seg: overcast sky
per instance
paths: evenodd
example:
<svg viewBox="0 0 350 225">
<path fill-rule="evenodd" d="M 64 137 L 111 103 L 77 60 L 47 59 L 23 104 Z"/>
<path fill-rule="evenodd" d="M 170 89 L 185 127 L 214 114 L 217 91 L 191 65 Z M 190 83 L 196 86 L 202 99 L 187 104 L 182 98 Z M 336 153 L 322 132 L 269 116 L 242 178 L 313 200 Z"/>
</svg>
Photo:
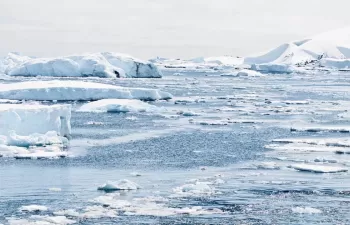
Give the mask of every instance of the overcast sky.
<svg viewBox="0 0 350 225">
<path fill-rule="evenodd" d="M 0 0 L 0 55 L 4 55 L 11 51 L 15 51 L 34 56 L 55 56 L 76 53 L 106 51 L 111 51 L 127 53 L 145 59 L 157 56 L 189 58 L 200 56 L 212 56 L 227 55 L 242 56 L 265 50 L 285 42 L 302 38 L 325 31 L 350 25 L 349 0 Z"/>
</svg>

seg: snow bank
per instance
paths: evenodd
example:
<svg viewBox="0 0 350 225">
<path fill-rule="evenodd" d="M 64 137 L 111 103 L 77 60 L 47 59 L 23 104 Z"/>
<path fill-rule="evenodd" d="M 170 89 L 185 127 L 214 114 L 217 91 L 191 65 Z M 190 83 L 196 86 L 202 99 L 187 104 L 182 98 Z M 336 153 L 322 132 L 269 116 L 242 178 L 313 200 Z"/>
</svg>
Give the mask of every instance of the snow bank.
<svg viewBox="0 0 350 225">
<path fill-rule="evenodd" d="M 59 100 L 63 101 L 76 100 L 95 100 L 116 98 L 119 99 L 134 99 L 147 100 L 172 99 L 172 94 L 154 89 L 136 88 L 129 88 L 99 83 L 76 81 L 56 80 L 54 81 L 34 81 L 5 84 L 0 84 L 0 98 L 14 100 L 37 100 L 41 101 L 48 100 Z"/>
<path fill-rule="evenodd" d="M 57 136 L 70 136 L 71 132 L 70 122 L 71 116 L 71 105 L 55 105 L 51 106 L 39 105 L 17 104 L 0 104 L 0 135 L 6 136 L 8 144 L 19 143 L 23 144 L 38 142 L 36 143 L 44 144 L 58 142 Z M 42 136 L 33 133 L 47 134 Z M 0 92 L 3 90 L 1 85 L 0 89 L 2 89 Z M 29 137 L 21 137 L 30 135 Z"/>
<path fill-rule="evenodd" d="M 140 188 L 141 187 L 137 184 L 131 181 L 124 179 L 125 180 L 120 180 L 116 182 L 113 182 L 109 181 L 106 183 L 98 187 L 98 190 L 110 191 L 125 190 L 136 190 Z"/>
<path fill-rule="evenodd" d="M 145 102 L 139 101 L 141 100 L 119 99 L 104 99 L 102 100 L 96 101 L 88 103 L 80 107 L 81 108 L 77 111 L 86 112 L 152 112 L 157 110 L 158 108 Z"/>
<path fill-rule="evenodd" d="M 11 53 L 4 59 L 1 66 L 4 73 L 11 76 L 42 76 L 65 77 L 86 77 L 86 76 L 115 78 L 116 77 L 151 78 L 159 78 L 163 76 L 155 65 L 150 62 L 141 60 L 127 55 L 109 52 L 104 52 L 102 53 L 96 53 L 49 58 L 32 58 Z"/>
<path fill-rule="evenodd" d="M 296 165 L 291 165 L 291 168 L 293 168 L 300 171 L 310 172 L 321 173 L 330 173 L 343 172 L 347 172 L 348 170 L 348 169 L 340 167 L 330 166 L 324 165 L 320 165 L 302 164 L 294 164 Z"/>
</svg>

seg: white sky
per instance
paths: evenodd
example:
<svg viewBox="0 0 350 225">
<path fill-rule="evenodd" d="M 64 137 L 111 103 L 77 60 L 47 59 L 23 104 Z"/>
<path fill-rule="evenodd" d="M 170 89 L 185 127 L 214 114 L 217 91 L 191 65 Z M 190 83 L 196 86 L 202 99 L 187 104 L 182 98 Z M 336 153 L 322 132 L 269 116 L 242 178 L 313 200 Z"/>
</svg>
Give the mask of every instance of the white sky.
<svg viewBox="0 0 350 225">
<path fill-rule="evenodd" d="M 147 59 L 155 56 L 188 58 L 202 56 L 237 55 L 241 56 L 266 50 L 288 41 L 302 38 L 325 31 L 350 25 L 349 0 L 0 0 L 0 55 L 4 55 L 11 51 L 21 52 L 26 55 L 45 56 L 55 56 L 76 53 L 106 51 L 113 51 L 127 53 L 142 58 Z"/>
</svg>

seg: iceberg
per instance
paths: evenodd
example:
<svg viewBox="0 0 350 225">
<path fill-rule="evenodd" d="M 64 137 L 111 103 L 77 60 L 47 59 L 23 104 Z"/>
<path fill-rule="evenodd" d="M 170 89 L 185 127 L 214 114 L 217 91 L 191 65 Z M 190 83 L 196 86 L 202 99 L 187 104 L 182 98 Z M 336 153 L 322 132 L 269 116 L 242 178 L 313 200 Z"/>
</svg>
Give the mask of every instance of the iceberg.
<svg viewBox="0 0 350 225">
<path fill-rule="evenodd" d="M 143 61 L 128 55 L 118 53 L 106 52 L 100 53 L 90 53 L 78 55 L 65 56 L 52 58 L 33 58 L 26 56 L 21 56 L 15 53 L 9 53 L 5 58 L 1 64 L 0 72 L 4 73 L 11 76 L 41 76 L 64 77 L 91 77 L 114 78 L 126 77 L 135 78 L 158 78 L 162 77 L 162 74 L 154 64 L 148 61 Z"/>
<path fill-rule="evenodd" d="M 0 136 L 6 136 L 6 140 L 11 144 L 17 145 L 17 142 L 21 146 L 36 142 L 40 142 L 42 144 L 55 143 L 60 141 L 57 138 L 58 135 L 64 137 L 69 137 L 71 133 L 70 119 L 71 119 L 71 105 L 54 105 L 50 106 L 44 105 L 14 104 L 0 104 Z M 36 135 L 35 133 L 46 134 L 45 136 Z M 27 137 L 21 137 L 23 136 L 29 136 Z"/>
<path fill-rule="evenodd" d="M 84 112 L 120 112 L 124 113 L 129 112 L 152 112 L 157 110 L 158 108 L 155 106 L 139 100 L 129 99 L 102 99 L 104 100 L 100 100 L 88 103 L 80 107 L 81 108 L 77 111 Z"/>
<path fill-rule="evenodd" d="M 47 100 L 68 101 L 85 101 L 107 99 L 129 99 L 152 100 L 157 100 L 161 99 L 164 100 L 171 99 L 172 95 L 169 93 L 154 89 L 138 88 L 128 88 L 112 85 L 99 83 L 79 81 L 59 80 L 55 80 L 51 81 L 32 81 L 15 83 L 5 84 L 0 84 L 0 99 L 21 100 L 32 100 L 43 101 Z"/>
</svg>

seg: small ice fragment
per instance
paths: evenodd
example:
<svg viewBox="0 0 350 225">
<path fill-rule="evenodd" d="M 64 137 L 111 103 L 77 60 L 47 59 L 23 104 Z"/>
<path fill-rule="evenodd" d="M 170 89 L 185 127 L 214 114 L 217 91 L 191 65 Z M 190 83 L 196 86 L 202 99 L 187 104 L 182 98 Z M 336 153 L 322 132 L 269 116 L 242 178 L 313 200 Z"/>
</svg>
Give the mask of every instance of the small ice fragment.
<svg viewBox="0 0 350 225">
<path fill-rule="evenodd" d="M 106 183 L 98 187 L 98 190 L 110 191 L 125 190 L 135 190 L 140 189 L 140 186 L 137 184 L 131 181 L 124 179 L 125 180 L 120 180 L 116 182 L 109 181 Z"/>
</svg>

